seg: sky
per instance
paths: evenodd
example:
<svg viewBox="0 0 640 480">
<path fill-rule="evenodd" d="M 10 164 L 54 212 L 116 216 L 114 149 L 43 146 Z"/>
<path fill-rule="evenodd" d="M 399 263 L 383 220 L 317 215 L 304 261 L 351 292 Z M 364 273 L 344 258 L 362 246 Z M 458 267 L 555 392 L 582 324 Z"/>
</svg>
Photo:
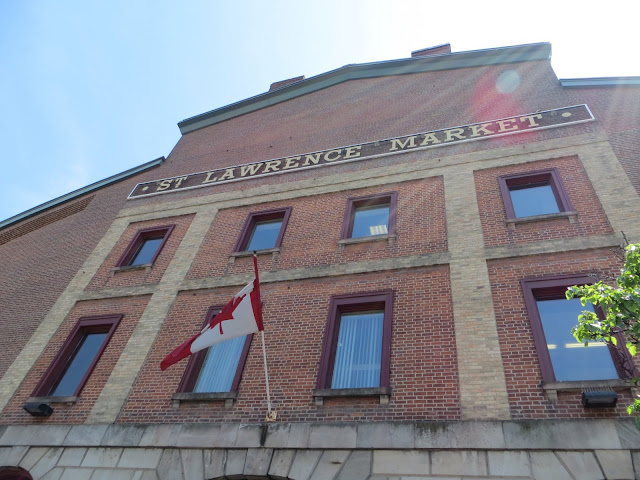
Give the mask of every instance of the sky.
<svg viewBox="0 0 640 480">
<path fill-rule="evenodd" d="M 170 153 L 179 138 L 178 121 L 266 92 L 273 82 L 305 74 L 307 78 L 349 64 L 408 58 L 411 51 L 450 42 L 454 52 L 541 42 L 552 43 L 552 65 L 559 78 L 618 76 L 640 76 L 640 36 L 637 32 L 640 3 L 636 0 L 597 2 L 563 0 L 527 2 L 334 0 L 315 2 L 284 0 L 256 1 L 187 0 L 0 0 L 0 203 L 0 221 L 79 188 Z"/>
</svg>

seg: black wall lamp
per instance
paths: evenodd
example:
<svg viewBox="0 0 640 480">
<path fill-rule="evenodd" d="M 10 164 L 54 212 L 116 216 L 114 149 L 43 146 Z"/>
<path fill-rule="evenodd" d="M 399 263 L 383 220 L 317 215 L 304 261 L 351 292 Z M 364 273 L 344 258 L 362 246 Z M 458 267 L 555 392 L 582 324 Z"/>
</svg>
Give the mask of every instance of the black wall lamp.
<svg viewBox="0 0 640 480">
<path fill-rule="evenodd" d="M 582 391 L 582 403 L 585 408 L 611 408 L 617 405 L 618 396 L 616 392 L 612 391 Z"/>
<path fill-rule="evenodd" d="M 53 413 L 54 409 L 49 405 L 45 403 L 31 402 L 32 403 L 27 403 L 23 405 L 24 410 L 33 416 L 38 416 L 49 417 Z"/>
</svg>

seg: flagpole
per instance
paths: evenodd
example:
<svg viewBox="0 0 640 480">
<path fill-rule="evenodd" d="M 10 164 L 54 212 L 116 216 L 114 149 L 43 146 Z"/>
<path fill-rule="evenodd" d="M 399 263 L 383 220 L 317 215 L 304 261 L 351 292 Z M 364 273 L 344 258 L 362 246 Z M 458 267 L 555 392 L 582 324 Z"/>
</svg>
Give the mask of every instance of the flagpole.
<svg viewBox="0 0 640 480">
<path fill-rule="evenodd" d="M 272 407 L 270 395 L 270 390 L 267 363 L 265 340 L 264 331 L 264 327 L 261 331 L 262 345 L 263 358 L 264 364 L 264 368 L 266 384 L 267 401 L 268 407 L 268 412 L 266 417 L 266 421 L 275 421 L 278 412 L 272 411 Z M 253 257 L 254 263 L 254 267 L 256 282 L 256 288 L 260 293 L 259 286 L 259 278 L 257 260 L 257 256 L 255 251 Z M 262 325 L 262 318 L 260 318 L 260 322 Z M 262 315 L 260 308 L 260 316 Z"/>
<path fill-rule="evenodd" d="M 268 375 L 267 364 L 266 350 L 265 343 L 264 330 L 261 331 L 262 343 L 262 349 L 263 353 L 264 367 L 266 383 L 266 390 L 267 394 L 268 410 L 267 419 L 271 419 L 272 415 L 272 409 L 270 395 L 269 379 Z"/>
</svg>

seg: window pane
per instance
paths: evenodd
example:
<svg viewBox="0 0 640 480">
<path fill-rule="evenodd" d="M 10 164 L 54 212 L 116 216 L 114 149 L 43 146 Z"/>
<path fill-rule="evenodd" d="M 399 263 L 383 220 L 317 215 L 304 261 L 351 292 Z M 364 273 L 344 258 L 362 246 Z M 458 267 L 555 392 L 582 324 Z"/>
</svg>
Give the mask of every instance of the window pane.
<svg viewBox="0 0 640 480">
<path fill-rule="evenodd" d="M 529 186 L 522 188 L 510 188 L 510 193 L 513 206 L 516 217 L 523 217 L 546 214 L 559 213 L 559 208 L 551 186 L 548 184 L 546 185 Z"/>
<path fill-rule="evenodd" d="M 608 348 L 604 342 L 590 342 L 588 347 L 577 341 L 570 332 L 572 327 L 576 325 L 578 316 L 583 310 L 593 310 L 592 304 L 582 307 L 580 300 L 576 298 L 571 300 L 562 299 L 546 300 L 537 300 L 537 304 L 555 376 L 557 381 L 582 380 L 594 380 L 615 379 L 619 378 Z"/>
<path fill-rule="evenodd" d="M 85 335 L 69 363 L 65 371 L 57 385 L 52 390 L 48 395 L 55 396 L 73 396 L 82 379 L 95 358 L 107 335 L 106 331 L 104 333 L 90 333 Z"/>
<path fill-rule="evenodd" d="M 380 386 L 380 371 L 382 351 L 382 339 L 384 315 L 382 311 L 362 312 L 343 314 L 341 318 L 331 388 L 337 389 L 344 388 L 357 388 L 376 387 Z"/>
<path fill-rule="evenodd" d="M 139 248 L 137 252 L 132 259 L 129 265 L 143 265 L 151 262 L 152 259 L 162 242 L 165 237 L 159 237 L 161 238 L 146 239 Z"/>
<path fill-rule="evenodd" d="M 241 336 L 209 347 L 199 375 L 194 388 L 193 392 L 229 392 L 231 389 L 243 348 L 246 340 L 246 336 Z"/>
<path fill-rule="evenodd" d="M 274 248 L 279 234 L 283 219 L 277 219 L 265 221 L 257 222 L 250 238 L 246 250 L 249 251 Z"/>
<path fill-rule="evenodd" d="M 376 205 L 356 208 L 353 225 L 352 238 L 356 238 L 368 236 L 388 234 L 389 208 L 389 204 L 385 205 Z"/>
</svg>

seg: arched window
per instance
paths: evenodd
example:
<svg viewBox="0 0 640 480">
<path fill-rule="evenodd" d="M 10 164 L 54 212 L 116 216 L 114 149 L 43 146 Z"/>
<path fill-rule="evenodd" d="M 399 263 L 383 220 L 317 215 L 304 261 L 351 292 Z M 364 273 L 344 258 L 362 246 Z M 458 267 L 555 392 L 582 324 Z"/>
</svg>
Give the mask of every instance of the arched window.
<svg viewBox="0 0 640 480">
<path fill-rule="evenodd" d="M 23 468 L 10 466 L 0 467 L 0 480 L 33 480 L 33 477 L 25 470 Z"/>
</svg>

